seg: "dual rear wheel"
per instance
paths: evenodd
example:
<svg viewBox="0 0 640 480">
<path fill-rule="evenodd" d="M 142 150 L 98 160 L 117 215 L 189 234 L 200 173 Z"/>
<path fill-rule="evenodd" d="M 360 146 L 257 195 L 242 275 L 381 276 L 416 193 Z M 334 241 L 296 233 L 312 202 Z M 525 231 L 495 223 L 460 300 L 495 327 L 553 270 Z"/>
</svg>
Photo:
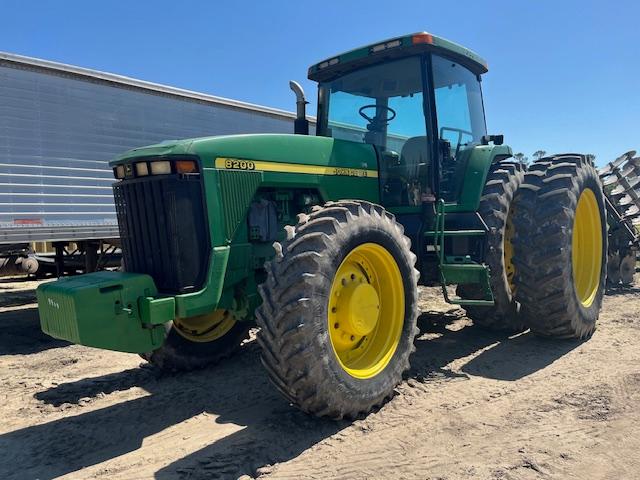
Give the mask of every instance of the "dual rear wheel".
<svg viewBox="0 0 640 480">
<path fill-rule="evenodd" d="M 597 172 L 590 159 L 582 155 L 568 154 L 545 158 L 535 162 L 526 173 L 521 166 L 509 161 L 499 162 L 492 167 L 481 199 L 480 213 L 489 228 L 486 259 L 491 273 L 490 279 L 495 301 L 495 307 L 468 307 L 466 311 L 476 324 L 496 330 L 522 331 L 527 328 L 542 336 L 565 338 L 584 338 L 592 335 L 600 310 L 605 288 L 607 242 L 604 199 Z M 458 289 L 462 298 L 474 298 L 475 289 L 467 287 Z"/>
<path fill-rule="evenodd" d="M 602 304 L 606 282 L 607 237 L 604 199 L 601 184 L 592 161 L 587 156 L 567 154 L 543 159 L 530 166 L 516 199 L 517 214 L 514 219 L 514 261 L 516 272 L 516 299 L 520 305 L 520 314 L 526 325 L 539 335 L 558 338 L 587 338 L 594 332 Z"/>
</svg>

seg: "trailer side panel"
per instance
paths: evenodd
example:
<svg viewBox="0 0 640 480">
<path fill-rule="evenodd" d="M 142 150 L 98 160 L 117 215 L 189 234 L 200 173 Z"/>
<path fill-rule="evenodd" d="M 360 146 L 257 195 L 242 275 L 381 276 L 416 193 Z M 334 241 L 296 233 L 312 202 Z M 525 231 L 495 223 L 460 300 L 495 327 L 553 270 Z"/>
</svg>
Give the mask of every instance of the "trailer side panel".
<svg viewBox="0 0 640 480">
<path fill-rule="evenodd" d="M 265 132 L 292 133 L 294 114 L 196 93 L 43 61 L 25 61 L 4 53 L 0 57 L 0 244 L 39 241 L 68 241 L 117 238 L 118 232 L 111 186 L 114 177 L 107 163 L 110 159 L 128 149 L 167 140 L 212 135 Z"/>
</svg>

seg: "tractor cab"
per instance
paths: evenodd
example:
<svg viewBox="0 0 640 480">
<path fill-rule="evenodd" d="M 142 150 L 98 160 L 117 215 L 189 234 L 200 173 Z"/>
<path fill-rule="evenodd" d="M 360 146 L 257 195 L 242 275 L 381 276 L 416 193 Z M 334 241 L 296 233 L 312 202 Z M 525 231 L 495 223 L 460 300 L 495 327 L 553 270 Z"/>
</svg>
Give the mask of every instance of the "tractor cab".
<svg viewBox="0 0 640 480">
<path fill-rule="evenodd" d="M 448 202 L 456 202 L 459 197 L 470 152 L 474 146 L 480 145 L 486 133 L 480 76 L 486 69 L 484 62 L 471 52 L 425 32 L 384 42 L 340 55 L 311 67 L 309 77 L 319 82 L 317 135 L 368 144 L 374 148 L 379 160 L 381 200 L 386 207 L 417 207 L 438 197 Z"/>
<path fill-rule="evenodd" d="M 492 303 L 486 267 L 481 266 L 484 256 L 486 226 L 477 213 L 478 203 L 488 165 L 496 155 L 488 154 L 487 138 L 480 75 L 488 70 L 484 61 L 471 51 L 428 33 L 418 33 L 348 52 L 310 67 L 309 78 L 319 81 L 317 135 L 371 145 L 378 159 L 380 203 L 395 214 L 418 253 L 418 266 L 424 282 L 459 283 L 472 282 L 482 285 L 483 295 L 476 301 Z M 440 279 L 433 273 L 440 272 Z"/>
</svg>

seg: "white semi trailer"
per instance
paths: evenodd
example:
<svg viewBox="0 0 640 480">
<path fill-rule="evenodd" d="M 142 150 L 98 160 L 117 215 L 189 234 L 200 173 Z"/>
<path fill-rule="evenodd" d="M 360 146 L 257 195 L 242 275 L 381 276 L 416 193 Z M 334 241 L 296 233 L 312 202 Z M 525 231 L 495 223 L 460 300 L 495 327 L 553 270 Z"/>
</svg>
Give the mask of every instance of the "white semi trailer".
<svg viewBox="0 0 640 480">
<path fill-rule="evenodd" d="M 110 159 L 128 149 L 167 140 L 212 135 L 265 132 L 292 133 L 294 128 L 294 113 L 54 62 L 0 52 L 0 270 L 34 272 L 45 265 L 59 272 L 65 268 L 93 270 L 100 264 L 117 261 L 118 229 L 111 187 L 114 175 L 108 165 Z M 57 254 L 49 256 L 33 255 L 32 242 L 52 242 Z"/>
</svg>

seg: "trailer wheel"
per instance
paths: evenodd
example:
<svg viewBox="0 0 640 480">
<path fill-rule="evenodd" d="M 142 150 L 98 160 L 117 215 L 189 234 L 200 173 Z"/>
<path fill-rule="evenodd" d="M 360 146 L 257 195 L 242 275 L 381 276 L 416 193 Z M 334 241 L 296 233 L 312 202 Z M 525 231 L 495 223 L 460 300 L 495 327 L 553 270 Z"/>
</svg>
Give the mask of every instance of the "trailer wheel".
<svg viewBox="0 0 640 480">
<path fill-rule="evenodd" d="M 192 317 L 185 319 L 177 319 L 167 326 L 168 332 L 165 342 L 159 349 L 140 355 L 155 367 L 165 371 L 175 372 L 180 371 L 189 371 L 212 365 L 234 354 L 240 347 L 243 340 L 247 338 L 250 325 L 245 321 L 239 321 L 237 313 L 231 310 L 217 310 L 209 314 Z"/>
<path fill-rule="evenodd" d="M 605 288 L 607 264 L 607 237 L 604 199 L 600 180 L 591 160 L 582 155 L 568 154 L 542 159 L 531 166 L 516 196 L 515 235 L 514 239 L 517 284 L 516 299 L 520 302 L 523 318 L 534 333 L 545 336 L 560 338 L 587 338 L 594 332 L 601 307 Z"/>
<path fill-rule="evenodd" d="M 300 215 L 296 226 L 287 228 L 287 239 L 281 244 L 275 243 L 276 257 L 265 265 L 269 278 L 259 287 L 263 302 L 256 312 L 257 322 L 261 328 L 257 339 L 262 348 L 261 358 L 271 380 L 286 398 L 306 412 L 319 416 L 355 418 L 382 404 L 389 397 L 409 366 L 409 356 L 415 349 L 413 341 L 416 334 L 418 273 L 414 266 L 416 258 L 410 249 L 410 242 L 393 216 L 378 205 L 362 201 L 328 202 L 324 207 L 318 207 L 309 215 Z"/>
<path fill-rule="evenodd" d="M 524 167 L 521 163 L 510 160 L 503 160 L 492 165 L 484 188 L 479 207 L 479 213 L 489 228 L 486 244 L 486 262 L 491 271 L 490 281 L 495 303 L 494 307 L 470 306 L 465 307 L 468 316 L 477 325 L 494 330 L 523 331 L 524 323 L 518 314 L 517 304 L 515 300 L 515 268 L 513 262 L 513 248 L 512 241 L 514 233 L 513 219 L 514 215 L 513 199 L 524 177 Z M 457 292 L 460 297 L 466 299 L 481 299 L 485 296 L 483 288 L 475 285 L 460 285 Z"/>
</svg>

